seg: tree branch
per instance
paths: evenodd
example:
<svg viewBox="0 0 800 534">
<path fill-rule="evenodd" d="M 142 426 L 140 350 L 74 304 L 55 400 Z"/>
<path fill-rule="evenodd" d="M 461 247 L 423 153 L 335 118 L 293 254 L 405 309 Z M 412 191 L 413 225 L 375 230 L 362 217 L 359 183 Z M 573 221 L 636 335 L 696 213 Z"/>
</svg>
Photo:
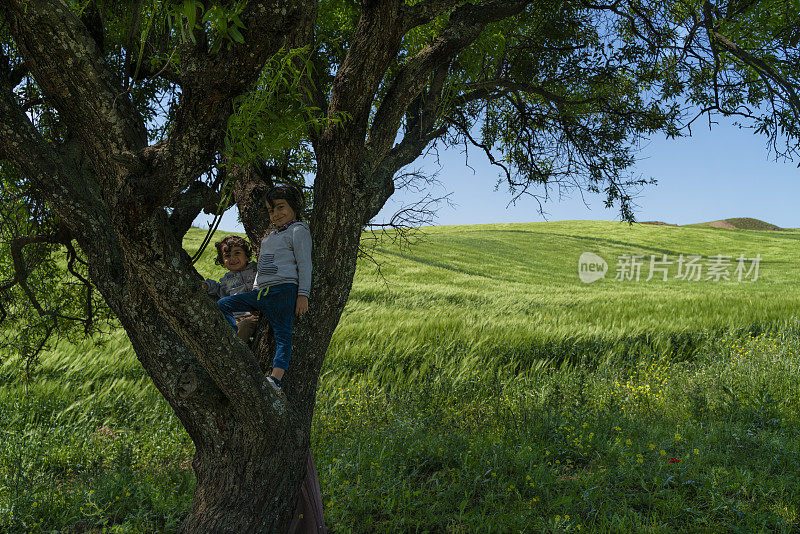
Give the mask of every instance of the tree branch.
<svg viewBox="0 0 800 534">
<path fill-rule="evenodd" d="M 267 60 L 284 46 L 297 46 L 307 43 L 311 37 L 311 23 L 316 9 L 316 2 L 306 1 L 274 3 L 265 1 L 249 2 L 240 17 L 245 27 L 242 31 L 246 43 L 220 50 L 215 56 L 197 48 L 181 56 L 181 98 L 172 132 L 164 141 L 146 149 L 144 154 L 147 170 L 142 176 L 131 175 L 119 202 L 124 203 L 133 198 L 140 200 L 141 210 L 136 217 L 144 217 L 160 206 L 173 204 L 175 198 L 208 168 L 218 147 L 222 146 L 228 118 L 232 111 L 233 99 L 248 90 L 257 78 Z"/>
<path fill-rule="evenodd" d="M 450 22 L 436 39 L 403 65 L 388 90 L 375 115 L 367 144 L 369 150 L 375 155 L 387 153 L 394 140 L 402 118 L 411 102 L 422 90 L 428 82 L 428 76 L 442 65 L 448 62 L 476 39 L 488 24 L 518 14 L 529 4 L 531 0 L 490 0 L 482 3 L 464 5 L 453 12 L 450 18 Z"/>
<path fill-rule="evenodd" d="M 83 10 L 80 19 L 84 25 L 102 53 L 104 52 L 105 36 L 105 30 L 101 12 L 96 2 L 90 2 Z"/>
<path fill-rule="evenodd" d="M 713 46 L 715 42 L 720 45 L 728 52 L 761 75 L 771 80 L 785 91 L 785 96 L 774 90 L 772 91 L 787 103 L 797 117 L 800 117 L 800 100 L 793 86 L 789 81 L 766 62 L 743 49 L 729 39 L 718 32 L 713 23 L 712 5 L 707 1 L 702 4 L 705 18 L 704 23 L 709 33 L 709 37 Z M 716 75 L 714 82 L 716 88 Z"/>
<path fill-rule="evenodd" d="M 129 79 L 133 74 L 133 70 L 131 67 L 131 50 L 133 42 L 133 38 L 139 26 L 141 19 L 141 12 L 142 0 L 136 0 L 135 3 L 132 14 L 132 18 L 127 37 L 125 47 L 125 55 L 123 63 L 123 74 L 124 84 L 126 88 L 129 87 Z"/>
<path fill-rule="evenodd" d="M 6 159 L 13 161 L 39 191 L 43 192 L 61 214 L 77 218 L 85 216 L 87 203 L 96 198 L 95 193 L 89 190 L 89 184 L 81 184 L 70 176 L 72 169 L 69 161 L 59 155 L 34 127 L 30 120 L 18 106 L 9 85 L 4 85 L 0 78 L 0 122 L 3 126 L 0 130 L 0 151 Z"/>
<path fill-rule="evenodd" d="M 4 78 L 4 81 L 0 82 L 8 85 L 12 89 L 18 86 L 21 82 L 24 76 L 28 74 L 28 70 L 24 61 L 21 61 L 16 67 L 12 69 L 8 57 L 0 49 L 0 77 Z"/>
<path fill-rule="evenodd" d="M 603 11 L 608 11 L 623 18 L 628 21 L 631 32 L 642 41 L 646 43 L 652 50 L 656 50 L 658 46 L 651 38 L 640 31 L 637 24 L 637 16 L 639 16 L 646 26 L 650 29 L 652 33 L 658 35 L 659 33 L 655 28 L 647 17 L 643 15 L 633 2 L 628 2 L 627 6 L 633 13 L 633 15 L 621 9 L 620 6 L 621 2 L 616 1 L 612 4 L 596 4 L 584 1 L 583 4 L 586 8 Z"/>
<path fill-rule="evenodd" d="M 466 103 L 473 100 L 489 97 L 490 95 L 495 94 L 494 89 L 501 89 L 501 92 L 496 93 L 499 97 L 513 91 L 535 94 L 550 102 L 562 105 L 583 105 L 591 103 L 602 102 L 606 100 L 604 97 L 594 97 L 575 100 L 552 92 L 541 86 L 532 84 L 503 79 L 496 79 L 494 80 L 488 80 L 484 82 L 470 83 L 464 85 L 465 89 L 477 91 L 483 91 L 474 97 L 470 97 L 469 94 L 463 95 L 463 99 L 456 99 L 460 103 Z"/>
<path fill-rule="evenodd" d="M 406 130 L 402 140 L 387 153 L 380 161 L 372 175 L 372 192 L 364 219 L 365 224 L 373 219 L 395 191 L 395 176 L 398 171 L 419 157 L 431 141 L 443 135 L 449 127 L 448 123 L 434 129 L 439 112 L 440 103 L 449 70 L 449 64 L 444 64 L 438 68 L 431 78 L 431 84 L 425 94 L 419 96 L 409 108 L 406 120 Z"/>
<path fill-rule="evenodd" d="M 350 119 L 347 133 L 333 124 L 326 129 L 320 140 L 321 144 L 330 143 L 337 146 L 331 149 L 336 152 L 350 151 L 352 160 L 359 159 L 357 153 L 362 147 L 375 95 L 388 66 L 396 56 L 402 41 L 403 29 L 401 14 L 402 1 L 398 0 L 386 1 L 362 5 L 361 15 L 346 56 L 337 72 L 332 85 L 328 111 L 328 117 L 347 115 Z"/>
<path fill-rule="evenodd" d="M 11 280 L 0 283 L 0 294 L 18 284 L 28 300 L 40 316 L 58 318 L 86 323 L 91 321 L 91 316 L 85 319 L 65 316 L 56 311 L 46 311 L 27 282 L 30 271 L 28 267 L 28 263 L 23 256 L 23 251 L 26 246 L 37 244 L 64 244 L 69 242 L 69 234 L 62 232 L 57 233 L 21 236 L 12 240 L 10 251 L 15 274 Z"/>
<path fill-rule="evenodd" d="M 465 0 L 424 0 L 412 6 L 404 6 L 404 19 L 405 33 L 412 28 L 429 23 L 438 17 L 446 14 L 453 10 L 458 5 L 465 3 Z"/>
<path fill-rule="evenodd" d="M 169 222 L 176 236 L 183 237 L 190 228 L 192 223 L 201 212 L 214 213 L 221 199 L 219 193 L 202 181 L 194 181 L 186 191 L 180 195 L 169 218 Z"/>
<path fill-rule="evenodd" d="M 143 122 L 128 98 L 116 98 L 122 90 L 119 80 L 109 69 L 98 44 L 86 27 L 63 1 L 55 0 L 0 0 L 5 15 L 16 44 L 28 67 L 47 98 L 82 144 L 100 177 L 117 176 L 119 164 L 112 158 L 116 154 L 139 150 L 145 146 L 147 134 Z"/>
<path fill-rule="evenodd" d="M 449 69 L 449 65 L 442 65 L 433 76 L 430 87 L 426 94 L 420 96 L 418 110 L 414 113 L 408 112 L 407 117 L 406 133 L 400 143 L 393 147 L 380 163 L 380 168 L 386 174 L 392 176 L 402 168 L 414 161 L 431 141 L 444 134 L 447 128 L 447 124 L 434 130 L 435 123 L 439 112 L 439 104 Z"/>
</svg>

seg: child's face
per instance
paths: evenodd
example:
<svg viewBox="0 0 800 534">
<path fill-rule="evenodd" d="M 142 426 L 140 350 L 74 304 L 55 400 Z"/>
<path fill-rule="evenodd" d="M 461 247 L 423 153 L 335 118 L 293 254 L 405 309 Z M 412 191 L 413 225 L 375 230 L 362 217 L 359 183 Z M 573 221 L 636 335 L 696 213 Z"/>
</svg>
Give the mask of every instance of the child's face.
<svg viewBox="0 0 800 534">
<path fill-rule="evenodd" d="M 280 226 L 296 218 L 296 214 L 285 199 L 276 199 L 271 206 L 267 201 L 267 206 L 271 222 L 276 226 Z"/>
<path fill-rule="evenodd" d="M 222 254 L 223 266 L 230 271 L 237 272 L 244 270 L 248 264 L 248 260 L 244 250 L 238 246 L 233 246 L 231 247 L 223 247 Z"/>
</svg>

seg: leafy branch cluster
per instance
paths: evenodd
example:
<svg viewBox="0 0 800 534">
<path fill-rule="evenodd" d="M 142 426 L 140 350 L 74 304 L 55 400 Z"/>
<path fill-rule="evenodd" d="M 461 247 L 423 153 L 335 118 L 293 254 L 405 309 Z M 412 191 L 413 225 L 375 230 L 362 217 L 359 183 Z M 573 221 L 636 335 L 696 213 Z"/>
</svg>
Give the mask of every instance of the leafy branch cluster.
<svg viewBox="0 0 800 534">
<path fill-rule="evenodd" d="M 311 91 L 314 66 L 308 46 L 291 50 L 282 49 L 268 61 L 251 91 L 235 99 L 233 112 L 228 121 L 225 142 L 225 151 L 229 162 L 240 165 L 248 165 L 261 161 L 274 161 L 291 156 L 296 172 L 309 173 L 315 172 L 309 140 L 309 131 L 318 134 L 329 126 L 339 126 L 346 122 L 348 117 L 345 113 L 329 117 L 318 107 L 307 103 L 314 101 Z"/>
<path fill-rule="evenodd" d="M 244 44 L 244 38 L 241 32 L 245 27 L 239 16 L 243 11 L 246 1 L 238 0 L 230 6 L 211 5 L 206 9 L 201 1 L 193 0 L 184 0 L 182 5 L 172 5 L 169 20 L 171 27 L 179 29 L 181 37 L 184 41 L 188 39 L 195 45 L 199 42 L 194 31 L 205 32 L 210 32 L 212 36 L 209 51 L 212 55 L 218 53 L 224 44 L 228 50 L 237 43 Z"/>
<path fill-rule="evenodd" d="M 0 326 L 0 351 L 17 359 L 21 370 L 29 374 L 42 352 L 62 340 L 76 343 L 81 339 L 106 330 L 114 317 L 90 279 L 88 263 L 74 243 L 68 229 L 42 204 L 33 200 L 34 193 L 24 178 L 4 163 L 0 167 L 0 273 Z"/>
</svg>

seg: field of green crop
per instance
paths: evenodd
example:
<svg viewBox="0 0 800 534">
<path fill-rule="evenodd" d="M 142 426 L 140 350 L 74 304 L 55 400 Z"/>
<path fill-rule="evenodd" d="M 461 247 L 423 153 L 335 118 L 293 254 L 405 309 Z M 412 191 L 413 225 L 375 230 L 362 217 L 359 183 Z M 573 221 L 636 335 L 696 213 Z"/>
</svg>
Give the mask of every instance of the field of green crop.
<svg viewBox="0 0 800 534">
<path fill-rule="evenodd" d="M 800 483 L 796 468 L 800 459 L 800 322 L 796 308 L 800 295 L 800 231 L 742 231 L 581 221 L 426 228 L 412 245 L 363 243 L 379 266 L 364 258 L 323 368 L 312 437 L 328 527 L 335 532 L 791 532 L 800 528 Z M 174 532 L 189 506 L 193 486 L 191 442 L 143 372 L 123 334 L 117 332 L 102 345 L 64 346 L 46 355 L 29 381 L 9 358 L 0 360 L 0 532 Z M 578 260 L 583 252 L 595 253 L 609 264 L 605 278 L 586 285 L 578 277 Z M 699 255 L 704 269 L 700 281 L 677 279 L 679 256 Z M 640 280 L 615 280 L 619 261 L 634 254 L 642 256 Z M 708 279 L 708 264 L 716 255 L 731 256 L 727 280 Z M 740 282 L 735 271 L 738 256 L 760 259 L 757 280 L 752 272 Z M 659 274 L 648 281 L 651 254 L 671 261 L 666 282 Z M 222 275 L 209 250 L 197 267 L 210 278 Z M 193 229 L 184 245 L 196 250 L 204 233 Z"/>
</svg>

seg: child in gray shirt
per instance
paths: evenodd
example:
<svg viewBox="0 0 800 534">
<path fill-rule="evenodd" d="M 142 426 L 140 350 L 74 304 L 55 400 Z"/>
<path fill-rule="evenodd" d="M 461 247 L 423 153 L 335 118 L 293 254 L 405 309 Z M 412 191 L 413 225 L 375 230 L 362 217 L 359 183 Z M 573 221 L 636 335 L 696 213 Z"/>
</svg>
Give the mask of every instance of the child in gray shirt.
<svg viewBox="0 0 800 534">
<path fill-rule="evenodd" d="M 252 291 L 257 273 L 257 267 L 255 262 L 250 261 L 252 255 L 248 242 L 240 236 L 229 236 L 214 244 L 217 250 L 216 264 L 224 266 L 229 271 L 218 281 L 206 279 L 203 285 L 209 295 L 217 299 Z M 255 331 L 258 321 L 258 316 L 249 312 L 234 312 L 233 316 L 238 327 L 237 336 L 246 342 L 250 339 Z"/>
<path fill-rule="evenodd" d="M 304 213 L 302 192 L 291 186 L 276 186 L 265 195 L 271 223 L 277 227 L 262 240 L 257 267 L 257 274 L 253 291 L 222 298 L 218 302 L 218 306 L 234 329 L 237 327 L 232 313 L 243 311 L 258 311 L 268 319 L 272 327 L 276 342 L 276 354 L 273 360 L 273 368 L 268 381 L 276 391 L 282 392 L 281 380 L 291 358 L 293 320 L 295 314 L 299 316 L 307 312 L 311 283 L 311 234 L 308 226 L 301 221 Z"/>
</svg>

